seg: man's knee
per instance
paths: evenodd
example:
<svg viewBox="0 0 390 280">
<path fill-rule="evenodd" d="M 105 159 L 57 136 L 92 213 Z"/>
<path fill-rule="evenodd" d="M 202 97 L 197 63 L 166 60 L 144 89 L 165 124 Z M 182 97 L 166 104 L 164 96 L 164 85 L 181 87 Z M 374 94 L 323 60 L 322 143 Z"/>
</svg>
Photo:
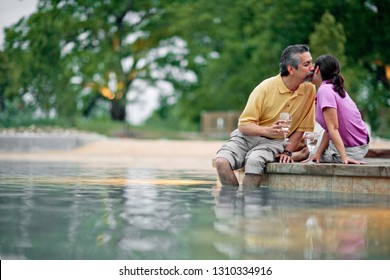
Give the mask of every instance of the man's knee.
<svg viewBox="0 0 390 280">
<path fill-rule="evenodd" d="M 230 168 L 230 163 L 227 159 L 220 157 L 219 157 L 215 159 L 215 165 L 217 169 L 226 168 L 228 165 Z"/>
<path fill-rule="evenodd" d="M 264 173 L 265 163 L 264 159 L 260 157 L 248 157 L 246 161 L 245 168 L 246 174 L 260 175 Z"/>
</svg>

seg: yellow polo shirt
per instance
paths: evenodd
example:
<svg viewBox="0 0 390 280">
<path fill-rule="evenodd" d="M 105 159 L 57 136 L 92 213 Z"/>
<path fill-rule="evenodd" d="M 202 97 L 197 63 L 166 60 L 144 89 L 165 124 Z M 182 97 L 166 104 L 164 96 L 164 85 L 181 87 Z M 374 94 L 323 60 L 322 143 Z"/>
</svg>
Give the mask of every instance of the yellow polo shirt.
<svg viewBox="0 0 390 280">
<path fill-rule="evenodd" d="M 260 83 L 252 92 L 250 95 L 245 108 L 239 118 L 238 125 L 242 126 L 253 122 L 261 126 L 270 126 L 278 120 L 281 112 L 289 112 L 292 116 L 292 121 L 290 129 L 290 134 L 297 130 L 302 132 L 313 131 L 314 127 L 315 114 L 314 111 L 314 101 L 316 93 L 314 84 L 306 82 L 300 85 L 297 90 L 293 93 L 285 86 L 279 73 L 279 75 L 269 78 Z"/>
</svg>

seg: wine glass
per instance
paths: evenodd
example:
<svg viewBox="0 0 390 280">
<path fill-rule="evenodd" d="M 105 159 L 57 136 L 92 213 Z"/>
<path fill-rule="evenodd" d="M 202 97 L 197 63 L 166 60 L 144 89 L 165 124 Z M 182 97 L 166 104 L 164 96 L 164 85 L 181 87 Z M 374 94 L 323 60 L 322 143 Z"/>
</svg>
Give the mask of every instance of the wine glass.
<svg viewBox="0 0 390 280">
<path fill-rule="evenodd" d="M 319 134 L 316 132 L 307 132 L 305 135 L 305 142 L 307 147 L 309 151 L 309 155 L 308 162 L 311 162 L 311 157 L 312 159 L 314 149 L 317 144 L 319 138 Z"/>
<path fill-rule="evenodd" d="M 288 144 L 289 143 L 289 139 L 287 137 L 287 133 L 290 127 L 292 120 L 292 116 L 287 112 L 283 112 L 281 113 L 280 114 L 280 120 L 284 120 L 284 122 L 282 128 L 281 128 L 283 132 L 284 136 L 284 144 Z"/>
</svg>

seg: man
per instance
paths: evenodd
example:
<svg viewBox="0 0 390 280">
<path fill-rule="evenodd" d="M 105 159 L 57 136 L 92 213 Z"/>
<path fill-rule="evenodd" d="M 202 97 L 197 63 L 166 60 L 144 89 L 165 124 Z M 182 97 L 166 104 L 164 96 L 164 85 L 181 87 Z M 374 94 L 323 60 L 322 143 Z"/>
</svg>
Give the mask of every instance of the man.
<svg viewBox="0 0 390 280">
<path fill-rule="evenodd" d="M 315 88 L 311 83 L 306 82 L 311 76 L 313 68 L 311 55 L 307 45 L 291 45 L 283 51 L 280 61 L 280 73 L 276 76 L 266 79 L 255 88 L 250 95 L 245 108 L 238 121 L 238 129 L 232 132 L 230 140 L 221 147 L 216 156 L 216 167 L 219 179 L 222 185 L 228 185 L 239 186 L 238 180 L 233 171 L 245 166 L 245 175 L 243 181 L 243 186 L 260 186 L 262 176 L 267 162 L 274 162 L 278 157 L 280 162 L 285 163 L 293 162 L 291 155 L 299 146 L 304 132 L 314 130 L 314 110 Z M 288 132 L 289 142 L 284 145 L 282 128 L 286 127 L 285 121 L 279 119 L 280 112 L 289 112 L 292 116 L 292 122 Z"/>
</svg>

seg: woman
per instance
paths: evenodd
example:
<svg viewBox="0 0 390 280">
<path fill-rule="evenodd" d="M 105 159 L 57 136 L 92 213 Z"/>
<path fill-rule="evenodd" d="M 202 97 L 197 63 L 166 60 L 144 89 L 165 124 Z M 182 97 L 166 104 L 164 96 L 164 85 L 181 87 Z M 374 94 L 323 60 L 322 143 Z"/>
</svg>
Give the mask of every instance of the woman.
<svg viewBox="0 0 390 280">
<path fill-rule="evenodd" d="M 310 160 L 317 162 L 362 164 L 362 160 L 368 152 L 369 146 L 369 136 L 367 128 L 355 103 L 349 96 L 344 86 L 344 80 L 340 72 L 341 68 L 338 59 L 330 54 L 325 54 L 316 59 L 314 65 L 314 71 L 312 81 L 317 87 L 316 106 L 316 120 L 325 130 L 319 147 Z"/>
</svg>

